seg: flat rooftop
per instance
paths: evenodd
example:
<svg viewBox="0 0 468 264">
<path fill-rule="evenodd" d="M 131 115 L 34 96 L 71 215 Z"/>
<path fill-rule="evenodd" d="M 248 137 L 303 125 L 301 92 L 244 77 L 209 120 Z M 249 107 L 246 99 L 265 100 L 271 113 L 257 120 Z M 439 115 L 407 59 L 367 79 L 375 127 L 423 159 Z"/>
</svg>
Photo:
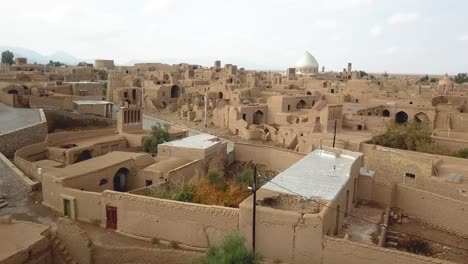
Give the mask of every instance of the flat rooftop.
<svg viewBox="0 0 468 264">
<path fill-rule="evenodd" d="M 76 100 L 72 102 L 78 105 L 92 105 L 109 104 L 114 104 L 112 103 L 107 101 L 97 100 Z"/>
<path fill-rule="evenodd" d="M 63 168 L 56 169 L 46 172 L 51 174 L 57 178 L 72 178 L 97 171 L 109 167 L 119 164 L 132 159 L 136 160 L 142 158 L 142 162 L 137 163 L 149 163 L 145 166 L 155 162 L 148 153 L 140 153 L 117 151 L 113 151 L 101 156 L 100 156 L 80 162 L 72 164 Z"/>
<path fill-rule="evenodd" d="M 2 234 L 0 237 L 0 263 L 12 256 L 26 250 L 44 238 L 44 232 L 49 229 L 49 226 L 38 224 L 26 222 L 16 222 L 12 223 L 0 223 L 0 234 Z"/>
<path fill-rule="evenodd" d="M 213 146 L 219 142 L 219 138 L 216 136 L 208 134 L 200 134 L 192 136 L 173 141 L 167 142 L 160 145 L 179 147 L 184 148 L 201 149 L 207 149 Z"/>
<path fill-rule="evenodd" d="M 351 168 L 353 164 L 357 159 L 358 153 L 350 152 L 345 152 L 338 156 L 333 152 L 322 150 L 315 150 L 293 165 L 278 175 L 262 187 L 262 189 L 298 196 L 305 197 L 309 199 L 314 199 L 333 200 L 347 182 L 350 176 Z"/>
<path fill-rule="evenodd" d="M 0 102 L 0 134 L 6 133 L 28 126 L 39 123 L 41 121 L 39 109 L 18 108 L 14 108 L 4 104 Z"/>
</svg>

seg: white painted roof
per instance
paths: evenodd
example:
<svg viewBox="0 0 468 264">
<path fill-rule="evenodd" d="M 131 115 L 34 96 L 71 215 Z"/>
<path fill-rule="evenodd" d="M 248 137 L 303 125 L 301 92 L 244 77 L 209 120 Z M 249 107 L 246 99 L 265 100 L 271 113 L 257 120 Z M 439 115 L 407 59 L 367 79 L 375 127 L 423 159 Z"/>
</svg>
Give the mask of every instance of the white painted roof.
<svg viewBox="0 0 468 264">
<path fill-rule="evenodd" d="M 104 104 L 112 104 L 111 102 L 99 100 L 76 100 L 72 102 L 76 103 L 74 104 L 83 105 L 87 105 Z"/>
<path fill-rule="evenodd" d="M 315 150 L 293 165 L 275 177 L 261 188 L 292 195 L 299 195 L 311 199 L 315 198 L 327 200 L 333 200 L 347 182 L 350 176 L 351 167 L 357 158 L 350 155 L 342 154 L 337 158 L 334 153 L 323 150 Z"/>
<path fill-rule="evenodd" d="M 312 55 L 307 51 L 306 50 L 302 58 L 299 59 L 296 64 L 296 68 L 318 68 L 319 66 L 317 61 L 313 55 Z"/>
<path fill-rule="evenodd" d="M 200 149 L 207 149 L 216 144 L 219 140 L 216 136 L 208 134 L 199 134 L 192 136 L 188 137 L 177 140 L 164 143 L 162 145 L 170 146 L 187 148 Z"/>
</svg>

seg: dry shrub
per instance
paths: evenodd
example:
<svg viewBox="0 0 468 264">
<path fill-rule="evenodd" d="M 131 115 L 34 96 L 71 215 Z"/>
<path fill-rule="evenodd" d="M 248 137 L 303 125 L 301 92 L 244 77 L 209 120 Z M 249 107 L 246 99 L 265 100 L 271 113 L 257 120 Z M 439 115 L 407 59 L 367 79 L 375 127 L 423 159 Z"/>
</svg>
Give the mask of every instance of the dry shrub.
<svg viewBox="0 0 468 264">
<path fill-rule="evenodd" d="M 218 184 L 211 184 L 208 178 L 205 177 L 193 182 L 196 190 L 192 202 L 210 205 L 215 205 L 231 207 L 237 208 L 242 201 L 249 196 L 250 192 L 245 186 L 232 182 L 233 183 L 228 183 L 222 186 Z"/>
</svg>

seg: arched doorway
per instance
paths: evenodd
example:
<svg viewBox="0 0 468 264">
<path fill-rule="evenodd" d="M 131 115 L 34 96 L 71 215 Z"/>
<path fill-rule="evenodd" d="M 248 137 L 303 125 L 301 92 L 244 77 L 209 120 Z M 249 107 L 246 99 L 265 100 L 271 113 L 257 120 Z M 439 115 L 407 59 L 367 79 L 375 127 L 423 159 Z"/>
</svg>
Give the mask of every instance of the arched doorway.
<svg viewBox="0 0 468 264">
<path fill-rule="evenodd" d="M 390 113 L 386 108 L 384 111 L 383 109 L 382 115 L 385 117 L 390 117 Z"/>
<path fill-rule="evenodd" d="M 218 94 L 218 99 L 223 99 L 223 94 L 224 93 L 220 92 Z"/>
<path fill-rule="evenodd" d="M 429 119 L 427 115 L 425 113 L 421 112 L 415 115 L 415 121 L 418 122 L 423 123 L 423 122 L 425 123 L 429 123 Z"/>
<path fill-rule="evenodd" d="M 181 94 L 181 90 L 179 86 L 175 85 L 173 87 L 172 85 L 171 92 L 171 98 L 179 98 Z"/>
<path fill-rule="evenodd" d="M 253 115 L 253 124 L 262 124 L 264 121 L 264 114 L 261 110 L 257 110 Z"/>
<path fill-rule="evenodd" d="M 303 100 L 300 100 L 297 104 L 296 109 L 298 110 L 303 109 L 307 107 L 307 103 Z"/>
<path fill-rule="evenodd" d="M 395 122 L 399 124 L 403 124 L 407 123 L 408 119 L 408 114 L 402 111 L 401 111 L 397 113 L 395 117 Z"/>
<path fill-rule="evenodd" d="M 75 163 L 81 162 L 82 161 L 87 160 L 92 158 L 91 152 L 89 150 L 85 150 L 81 152 L 77 157 L 75 161 Z"/>
<path fill-rule="evenodd" d="M 10 90 L 6 93 L 10 94 L 14 94 L 17 95 L 18 93 L 18 91 L 16 90 Z"/>
<path fill-rule="evenodd" d="M 113 178 L 113 189 L 114 191 L 125 192 L 127 188 L 127 178 L 129 174 L 129 170 L 125 168 L 120 168 L 115 174 Z"/>
</svg>

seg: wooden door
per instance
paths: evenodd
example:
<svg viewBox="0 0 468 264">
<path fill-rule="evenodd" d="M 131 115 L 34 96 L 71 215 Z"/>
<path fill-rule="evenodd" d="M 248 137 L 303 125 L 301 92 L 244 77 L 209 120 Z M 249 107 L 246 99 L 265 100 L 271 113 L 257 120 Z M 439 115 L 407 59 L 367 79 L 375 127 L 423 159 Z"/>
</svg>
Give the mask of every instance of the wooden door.
<svg viewBox="0 0 468 264">
<path fill-rule="evenodd" d="M 106 206 L 106 217 L 107 219 L 106 224 L 106 228 L 116 230 L 117 228 L 117 208 L 115 207 L 110 206 Z"/>
</svg>

